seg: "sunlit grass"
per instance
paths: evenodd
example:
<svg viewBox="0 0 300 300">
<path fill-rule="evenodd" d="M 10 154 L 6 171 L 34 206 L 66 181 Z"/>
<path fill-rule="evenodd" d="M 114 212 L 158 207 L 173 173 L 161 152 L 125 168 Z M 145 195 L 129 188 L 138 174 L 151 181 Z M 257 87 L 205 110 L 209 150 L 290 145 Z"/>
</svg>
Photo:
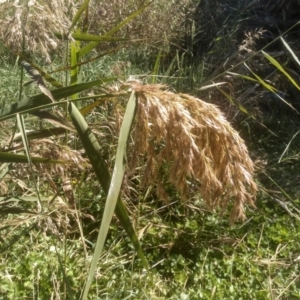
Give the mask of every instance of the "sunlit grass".
<svg viewBox="0 0 300 300">
<path fill-rule="evenodd" d="M 250 69 L 274 89 L 284 90 L 290 78 L 274 71 L 259 52 L 256 43 L 264 33 L 260 30 L 247 33 L 243 42 L 235 46 L 241 22 L 231 23 L 232 18 L 226 19 L 209 52 L 202 57 L 189 56 L 193 49 L 182 49 L 173 53 L 166 37 L 159 29 L 168 18 L 153 29 L 153 22 L 171 7 L 178 13 L 181 4 L 170 2 L 156 15 L 150 15 L 124 30 L 147 27 L 148 33 L 159 39 L 152 45 L 147 42 L 140 47 L 127 48 L 81 66 L 82 83 L 105 77 L 118 77 L 122 82 L 130 78 L 128 87 L 134 89 L 133 83 L 138 79 L 147 84 L 155 82 L 169 85 L 169 93 L 153 87 L 152 94 L 146 94 L 147 86 L 134 87 L 147 98 L 141 101 L 138 121 L 128 146 L 138 145 L 148 139 L 143 129 L 149 132 L 148 143 L 156 142 L 147 155 L 157 162 L 173 157 L 181 163 L 173 167 L 172 184 L 167 183 L 168 173 L 172 165 L 165 163 L 160 166 L 160 174 L 145 184 L 142 179 L 147 175 L 143 168 L 128 169 L 123 182 L 123 198 L 149 264 L 149 271 L 144 268 L 118 218 L 113 218 L 107 240 L 97 266 L 90 293 L 90 299 L 299 299 L 299 293 L 299 171 L 299 122 L 295 115 L 288 115 L 283 102 L 275 110 L 273 94 L 248 79 L 253 75 L 240 64 L 245 60 Z M 5 299 L 79 299 L 93 254 L 103 212 L 106 196 L 81 149 L 81 143 L 74 133 L 30 141 L 31 155 L 40 155 L 74 162 L 69 166 L 37 166 L 31 176 L 24 164 L 0 165 L 1 218 L 0 239 L 1 257 L 0 261 L 1 297 Z M 255 208 L 248 208 L 245 212 L 248 220 L 228 226 L 229 210 L 224 210 L 220 219 L 220 208 L 209 209 L 190 177 L 199 171 L 199 163 L 186 164 L 181 151 L 196 156 L 187 146 L 176 143 L 176 136 L 183 136 L 192 143 L 187 133 L 195 129 L 190 116 L 197 116 L 198 125 L 205 126 L 221 117 L 220 111 L 206 102 L 216 103 L 246 142 L 251 157 L 257 165 L 256 183 L 260 186 Z M 114 97 L 98 102 L 98 106 L 83 115 L 100 145 L 98 151 L 111 172 L 113 166 L 122 114 L 129 94 L 125 100 Z M 17 102 L 20 94 L 20 67 L 5 51 L 2 57 L 0 107 Z M 6 151 L 14 128 L 14 119 L 1 122 L 0 138 L 2 150 Z M 292 43 L 289 47 L 285 42 L 284 47 L 290 53 L 277 53 L 278 65 L 283 66 L 297 55 Z M 51 65 L 44 66 L 45 60 L 34 56 L 34 60 L 50 72 L 63 67 L 68 64 L 56 57 Z M 39 215 L 34 208 L 37 200 L 33 179 L 38 185 L 44 211 Z M 28 98 L 40 92 L 33 84 L 23 88 L 23 97 Z M 228 103 L 228 98 L 245 107 L 255 119 Z M 37 129 L 41 124 L 27 116 L 26 129 Z M 51 74 L 63 84 L 67 84 L 65 71 Z M 168 143 L 177 146 L 162 152 L 168 136 L 173 133 L 175 137 Z M 10 150 L 22 153 L 24 149 L 18 138 Z M 90 96 L 107 92 L 107 85 L 88 92 Z M 157 178 L 161 179 L 161 186 L 169 197 L 158 193 L 155 185 Z M 192 202 L 189 195 L 178 192 L 185 183 L 193 194 Z M 207 157 L 211 160 L 217 160 L 221 145 L 215 145 L 216 154 Z M 187 182 L 183 180 L 180 171 L 190 171 Z M 82 104 L 92 104 L 100 99 L 83 99 Z M 238 152 L 236 145 L 223 143 L 231 151 Z M 120 11 L 114 9 L 108 16 L 112 21 Z M 214 87 L 224 81 L 224 94 Z M 177 119 L 181 120 L 182 129 L 172 126 Z M 196 96 L 177 95 L 176 92 L 189 92 Z M 198 135 L 211 145 L 213 138 L 204 139 L 203 132 Z M 216 7 L 214 1 L 206 3 L 203 12 L 211 5 Z M 19 47 L 21 42 L 14 35 L 12 41 Z M 208 119 L 205 108 L 212 110 L 213 115 Z M 196 41 L 198 32 L 193 32 L 191 44 Z M 212 136 L 221 138 L 225 128 Z M 209 23 L 210 29 L 218 29 L 217 24 Z M 173 18 L 172 24 L 179 24 L 178 19 Z M 201 90 L 203 84 L 212 88 Z M 252 175 L 253 167 L 251 163 L 248 169 Z M 137 163 L 137 151 L 132 161 Z M 224 6 L 233 8 L 231 1 Z M 30 41 L 35 44 L 40 36 Z M 245 143 L 235 138 L 240 146 Z M 164 55 L 158 60 L 157 52 Z M 289 96 L 286 91 L 278 95 Z M 171 123 L 163 122 L 163 116 Z M 225 124 L 216 122 L 220 128 Z M 233 73 L 244 75 L 239 78 Z M 269 106 L 266 99 L 273 101 Z M 241 17 L 237 13 L 235 21 Z M 293 76 L 290 68 L 287 73 Z"/>
</svg>

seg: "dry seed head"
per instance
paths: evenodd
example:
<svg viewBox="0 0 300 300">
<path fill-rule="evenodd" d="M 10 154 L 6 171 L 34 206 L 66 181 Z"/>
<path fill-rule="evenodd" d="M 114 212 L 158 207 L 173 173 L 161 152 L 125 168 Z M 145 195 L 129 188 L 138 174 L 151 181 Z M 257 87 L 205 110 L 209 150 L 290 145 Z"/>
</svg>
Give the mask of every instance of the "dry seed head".
<svg viewBox="0 0 300 300">
<path fill-rule="evenodd" d="M 223 211 L 232 201 L 233 205 L 231 219 L 245 218 L 244 209 L 245 204 L 253 206 L 257 188 L 253 179 L 254 165 L 249 156 L 244 142 L 236 131 L 231 126 L 216 106 L 185 94 L 175 94 L 169 91 L 162 90 L 163 86 L 155 85 L 142 85 L 134 82 L 131 87 L 136 93 L 138 100 L 137 118 L 134 129 L 134 145 L 132 167 L 136 164 L 138 155 L 144 154 L 147 160 L 144 172 L 144 185 L 156 183 L 158 195 L 165 198 L 165 193 L 161 184 L 157 184 L 163 182 L 162 173 L 167 174 L 169 182 L 175 186 L 184 198 L 188 198 L 192 188 L 195 189 L 195 185 L 210 208 L 220 207 Z"/>
<path fill-rule="evenodd" d="M 252 31 L 248 32 L 245 33 L 245 38 L 242 42 L 242 43 L 239 47 L 239 51 L 241 54 L 244 50 L 245 51 L 249 53 L 252 54 L 257 51 L 255 47 L 256 45 L 256 41 L 258 41 L 263 35 L 266 31 L 261 28 L 257 28 Z"/>
<path fill-rule="evenodd" d="M 0 6 L 0 12 L 1 16 L 0 25 L 0 37 L 5 44 L 11 49 L 16 52 L 22 52 L 22 50 L 41 54 L 45 56 L 47 61 L 50 61 L 50 52 L 58 47 L 58 41 L 53 33 L 56 32 L 63 33 L 67 32 L 70 22 L 67 16 L 66 6 L 63 0 L 48 0 L 46 1 L 29 1 L 26 5 L 26 0 L 22 3 L 7 1 Z M 23 49 L 23 36 L 24 40 L 25 49 Z"/>
</svg>

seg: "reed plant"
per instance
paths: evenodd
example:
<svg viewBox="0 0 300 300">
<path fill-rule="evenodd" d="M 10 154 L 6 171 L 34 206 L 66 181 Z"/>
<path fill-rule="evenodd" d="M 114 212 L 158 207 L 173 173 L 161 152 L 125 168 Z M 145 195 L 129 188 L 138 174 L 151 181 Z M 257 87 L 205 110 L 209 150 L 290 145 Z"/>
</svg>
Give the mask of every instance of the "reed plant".
<svg viewBox="0 0 300 300">
<path fill-rule="evenodd" d="M 132 78 L 99 76 L 96 69 L 93 82 L 85 78 L 85 71 L 93 62 L 97 62 L 110 51 L 137 44 L 140 32 L 147 28 L 146 34 L 139 41 L 142 46 L 162 44 L 167 47 L 181 21 L 179 12 L 161 35 L 163 22 L 153 27 L 163 13 L 188 8 L 188 2 L 171 1 L 156 15 L 152 14 L 153 5 L 159 8 L 159 2 L 143 3 L 135 0 L 123 11 L 109 3 L 100 3 L 87 0 L 81 3 L 57 1 L 4 1 L 0 7 L 0 33 L 2 42 L 16 56 L 36 87 L 28 90 L 29 96 L 24 98 L 23 73 L 20 77 L 19 100 L 9 101 L 0 109 L 1 134 L 1 174 L 0 183 L 3 220 L 2 230 L 8 237 L 1 247 L 2 252 L 11 259 L 8 250 L 21 247 L 18 242 L 26 243 L 27 235 L 37 242 L 36 249 L 41 249 L 43 243 L 50 243 L 49 262 L 57 267 L 52 273 L 52 285 L 47 285 L 34 270 L 30 288 L 47 298 L 50 288 L 56 289 L 50 297 L 58 299 L 86 299 L 95 295 L 103 297 L 98 285 L 110 296 L 120 299 L 128 295 L 114 293 L 109 286 L 103 287 L 102 277 L 110 284 L 114 284 L 112 268 L 121 268 L 120 275 L 128 276 L 128 265 L 139 270 L 126 281 L 120 280 L 125 288 L 129 281 L 135 286 L 134 277 L 139 273 L 151 287 L 151 294 L 163 298 L 185 297 L 184 289 L 191 283 L 198 284 L 191 270 L 199 272 L 199 280 L 212 288 L 207 293 L 192 292 L 199 297 L 226 297 L 225 289 L 218 291 L 210 282 L 211 274 L 221 272 L 235 291 L 238 287 L 230 274 L 239 275 L 248 285 L 263 290 L 250 295 L 284 294 L 283 278 L 287 274 L 284 270 L 276 282 L 272 263 L 280 265 L 279 252 L 287 255 L 283 248 L 271 249 L 268 254 L 276 250 L 276 255 L 267 261 L 262 257 L 260 243 L 267 248 L 268 242 L 262 235 L 265 229 L 275 242 L 273 228 L 259 228 L 261 236 L 247 230 L 247 223 L 233 228 L 244 237 L 228 239 L 221 234 L 227 220 L 218 220 L 214 210 L 232 221 L 245 220 L 247 207 L 254 207 L 258 188 L 254 180 L 255 166 L 244 141 L 217 106 L 185 93 L 175 93 L 171 87 L 157 83 L 162 54 L 169 51 L 161 49 L 150 77 L 143 82 Z M 192 249 L 184 249 L 187 256 L 171 262 L 177 269 L 167 266 L 173 277 L 181 283 L 182 291 L 172 295 L 165 290 L 169 283 L 161 278 L 170 276 L 166 272 L 154 270 L 157 265 L 170 262 L 163 255 L 161 262 L 154 261 L 161 255 L 182 250 L 184 242 Z M 256 283 L 253 273 L 247 279 L 245 269 L 239 272 L 231 265 L 238 250 L 257 264 L 253 269 L 261 278 L 266 264 L 270 267 L 269 289 Z M 236 73 L 232 68 L 223 74 L 214 74 L 210 79 L 242 78 L 270 88 L 273 94 L 278 92 L 250 68 L 248 74 Z M 222 81 L 205 88 L 216 90 L 212 95 L 222 95 L 234 104 L 238 103 L 230 92 L 221 88 L 232 84 Z M 173 216 L 173 209 L 178 211 L 176 227 L 156 224 L 160 211 Z M 199 226 L 213 236 L 205 253 L 196 245 L 199 238 Z M 214 270 L 216 264 L 206 265 L 205 260 L 212 253 L 226 253 L 220 269 Z M 62 56 L 62 67 L 50 71 L 48 63 L 55 57 L 55 52 Z M 177 53 L 165 74 L 169 75 L 184 61 Z M 265 52 L 259 52 L 281 72 L 282 66 Z M 201 266 L 190 264 L 197 255 L 192 250 L 193 246 L 201 255 Z M 240 51 L 250 51 L 252 34 L 248 34 L 248 42 L 242 45 Z M 128 68 L 128 64 L 115 62 L 115 73 L 124 73 L 117 68 Z M 256 256 L 246 255 L 259 239 Z M 125 251 L 124 257 L 113 256 L 105 247 L 111 247 L 112 252 Z M 263 216 L 257 216 L 249 209 L 250 220 L 262 220 Z M 151 190 L 151 209 L 141 202 L 147 199 Z M 15 297 L 13 285 L 7 284 L 11 297 Z M 29 93 L 38 87 L 42 93 L 33 96 Z M 280 231 L 280 239 L 285 242 L 288 234 Z M 185 230 L 191 231 L 192 243 L 188 241 Z M 160 246 L 149 246 L 148 239 L 154 240 Z M 143 209 L 152 217 L 150 222 L 143 215 Z M 295 57 L 294 53 L 282 39 L 285 48 Z M 42 58 L 42 64 L 34 63 L 34 57 Z M 278 284 L 281 289 L 277 294 L 272 285 Z M 231 250 L 218 243 L 230 243 Z M 76 259 L 80 270 L 67 264 L 76 264 Z M 254 37 L 258 39 L 262 32 L 255 32 Z M 87 195 L 93 199 L 92 204 L 88 204 Z M 296 278 L 288 274 L 291 283 Z M 89 225 L 94 237 L 90 239 Z M 143 282 L 137 280 L 141 291 Z M 132 288 L 130 296 L 137 297 Z M 6 270 L 11 277 L 17 275 Z M 126 234 L 118 235 L 123 228 Z M 100 270 L 107 265 L 106 273 Z M 97 26 L 101 26 L 101 32 L 96 31 Z M 238 108 L 243 112 L 243 102 Z M 182 268 L 189 276 L 182 275 Z M 236 68 L 242 64 L 239 59 Z"/>
</svg>

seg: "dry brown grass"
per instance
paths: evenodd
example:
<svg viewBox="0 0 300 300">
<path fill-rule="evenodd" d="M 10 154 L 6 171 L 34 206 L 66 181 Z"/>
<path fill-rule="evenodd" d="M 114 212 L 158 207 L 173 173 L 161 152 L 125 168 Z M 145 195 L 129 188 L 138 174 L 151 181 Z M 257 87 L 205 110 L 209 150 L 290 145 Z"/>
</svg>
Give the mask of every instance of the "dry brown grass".
<svg viewBox="0 0 300 300">
<path fill-rule="evenodd" d="M 161 1 L 156 0 L 151 3 L 148 8 L 117 33 L 118 36 L 128 36 L 132 38 L 143 38 L 150 44 L 163 41 L 168 43 L 172 38 L 176 37 L 184 31 L 183 25 L 186 19 L 187 15 L 192 9 L 192 0 L 170 1 L 167 0 Z M 127 16 L 136 11 L 146 3 L 151 1 L 138 1 L 140 0 L 130 1 L 123 0 L 105 1 L 100 2 L 95 0 L 91 2 L 91 7 L 93 7 L 93 11 L 90 15 L 90 29 L 96 33 L 99 33 L 99 29 L 100 27 L 103 34 L 124 20 Z"/>
<path fill-rule="evenodd" d="M 59 47 L 60 42 L 53 33 L 57 32 L 61 34 L 67 33 L 73 17 L 75 13 L 82 1 L 77 5 L 71 0 L 43 0 L 17 1 L 7 0 L 0 5 L 0 39 L 11 49 L 16 52 L 21 52 L 24 50 L 27 54 L 32 53 L 44 56 L 46 61 L 50 61 L 51 52 Z M 169 43 L 174 37 L 183 36 L 185 30 L 183 25 L 186 19 L 187 14 L 191 11 L 191 0 L 186 0 L 182 1 L 153 1 L 146 10 L 117 32 L 116 36 L 128 37 L 135 39 L 144 39 L 141 43 L 153 46 L 155 43 L 160 49 L 163 41 L 165 50 L 169 47 Z M 145 1 L 141 1 L 137 0 L 128 2 L 123 0 L 105 1 L 101 1 L 91 0 L 89 10 L 87 32 L 94 35 L 104 34 L 124 20 L 129 15 L 145 5 Z M 102 47 L 107 48 L 111 48 L 111 44 L 107 45 L 103 43 Z M 83 26 L 81 22 L 79 26 Z"/>
<path fill-rule="evenodd" d="M 49 139 L 41 139 L 30 142 L 31 156 L 41 157 L 68 162 L 70 164 L 34 164 L 34 174 L 32 174 L 28 164 L 15 164 L 13 169 L 9 173 L 0 183 L 0 196 L 6 196 L 8 200 L 12 199 L 6 204 L 4 200 L 1 207 L 2 210 L 8 209 L 12 210 L 18 208 L 25 209 L 25 214 L 20 213 L 16 213 L 12 220 L 6 220 L 5 224 L 10 227 L 13 223 L 21 225 L 29 220 L 36 220 L 43 232 L 48 232 L 59 236 L 64 233 L 66 233 L 69 228 L 70 219 L 76 219 L 78 212 L 76 208 L 74 192 L 71 182 L 73 178 L 80 179 L 80 175 L 88 166 L 87 160 L 83 158 L 80 152 L 71 149 L 67 146 L 60 145 Z M 31 196 L 36 197 L 37 192 L 34 187 L 33 180 L 37 181 L 44 213 L 40 214 L 36 209 L 35 205 L 28 208 L 32 213 L 27 214 L 26 201 L 21 201 L 15 205 L 13 195 L 17 195 L 22 200 L 22 197 Z M 24 149 L 22 143 L 14 142 L 12 147 L 21 151 Z M 11 187 L 14 186 L 12 194 Z"/>
<path fill-rule="evenodd" d="M 131 82 L 131 87 L 136 93 L 138 100 L 137 118 L 134 129 L 134 148 L 131 163 L 132 168 L 136 167 L 139 157 L 147 158 L 144 170 L 144 185 L 157 185 L 157 195 L 166 200 L 164 177 L 167 173 L 168 181 L 179 191 L 184 199 L 190 198 L 191 193 L 200 192 L 203 198 L 210 208 L 221 207 L 223 212 L 232 201 L 231 221 L 245 217 L 245 205 L 254 206 L 257 187 L 253 179 L 254 165 L 248 154 L 244 141 L 224 117 L 217 107 L 194 97 L 184 94 L 177 94 L 163 90 L 164 86 L 158 85 L 145 85 L 135 82 Z"/>
<path fill-rule="evenodd" d="M 73 150 L 67 146 L 60 145 L 57 140 L 55 141 L 45 138 L 36 140 L 30 141 L 30 152 L 32 157 L 41 157 L 53 160 L 57 160 L 67 162 L 66 164 L 49 164 L 45 163 L 41 164 L 35 164 L 35 174 L 38 178 L 38 181 L 41 186 L 48 186 L 47 193 L 52 195 L 60 192 L 60 185 L 57 185 L 57 180 L 62 181 L 69 179 L 70 176 L 79 176 L 88 165 L 88 161 L 84 159 L 79 151 Z M 15 165 L 15 167 L 10 171 L 11 176 L 7 177 L 5 183 L 9 185 L 13 184 L 19 178 L 24 179 L 24 184 L 21 186 L 17 183 L 20 188 L 20 193 L 29 191 L 35 193 L 32 186 L 32 179 L 29 165 L 20 163 Z M 24 147 L 22 142 L 12 142 L 11 148 L 18 152 L 18 153 L 23 155 Z M 45 190 L 42 187 L 41 190 Z"/>
<path fill-rule="evenodd" d="M 8 0 L 0 5 L 0 38 L 9 48 L 16 52 L 22 52 L 23 50 L 28 54 L 40 54 L 44 56 L 46 61 L 50 62 L 50 57 L 51 51 L 55 50 L 58 47 L 59 43 L 58 39 L 54 36 L 54 32 L 65 33 L 70 25 L 68 6 L 71 5 L 71 1 L 57 0 L 37 1 L 33 0 L 29 1 L 10 1 Z"/>
</svg>

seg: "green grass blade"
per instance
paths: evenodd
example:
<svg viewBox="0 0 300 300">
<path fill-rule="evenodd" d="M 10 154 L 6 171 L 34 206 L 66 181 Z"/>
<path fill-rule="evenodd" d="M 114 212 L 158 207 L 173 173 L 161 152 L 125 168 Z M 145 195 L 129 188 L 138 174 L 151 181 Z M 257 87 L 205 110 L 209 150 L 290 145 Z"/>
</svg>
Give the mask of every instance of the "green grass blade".
<svg viewBox="0 0 300 300">
<path fill-rule="evenodd" d="M 82 143 L 85 149 L 92 166 L 99 181 L 105 193 L 107 194 L 110 186 L 110 175 L 107 166 L 105 162 L 100 155 L 100 146 L 97 141 L 94 135 L 89 128 L 86 122 L 74 104 L 70 103 L 69 106 L 69 112 L 75 127 L 78 133 Z M 115 211 L 117 216 L 131 240 L 145 268 L 148 268 L 148 264 L 141 247 L 139 241 L 137 237 L 134 229 L 131 223 L 125 206 L 122 201 L 120 197 L 119 197 Z"/>
<path fill-rule="evenodd" d="M 105 101 L 102 100 L 104 99 L 99 99 L 94 102 L 85 106 L 80 109 L 80 112 L 83 116 L 88 114 L 89 113 L 96 107 Z"/>
<path fill-rule="evenodd" d="M 6 106 L 0 110 L 0 121 L 7 119 L 13 116 L 17 113 L 21 113 L 26 110 L 35 108 L 39 109 L 40 106 L 51 103 L 51 101 L 46 95 L 42 94 L 38 94 L 27 99 Z M 53 90 L 51 92 L 55 99 L 58 100 L 65 98 L 93 87 L 97 85 L 100 85 L 107 82 L 113 81 L 117 79 L 117 77 L 113 77 L 109 78 L 105 78 L 91 82 L 78 84 Z"/>
<path fill-rule="evenodd" d="M 0 197 L 0 202 L 3 201 L 5 201 L 7 203 L 14 203 L 21 206 L 23 204 L 21 203 L 25 203 L 36 202 L 37 201 L 37 197 L 33 196 L 19 196 L 21 197 L 15 196 L 8 196 L 4 197 Z M 42 197 L 42 200 L 45 202 L 49 202 L 50 198 L 44 197 Z"/>
<path fill-rule="evenodd" d="M 281 162 L 283 157 L 288 150 L 292 142 L 295 138 L 300 132 L 300 130 L 296 132 L 291 139 L 283 152 L 278 161 L 279 164 Z"/>
<path fill-rule="evenodd" d="M 96 139 L 94 135 L 88 126 L 85 120 L 77 108 L 73 103 L 69 103 L 69 112 L 74 125 L 83 145 L 98 179 L 104 191 L 107 193 L 109 188 L 110 182 L 110 175 L 106 164 L 102 158 L 99 153 L 100 153 L 101 148 Z"/>
<path fill-rule="evenodd" d="M 299 90 L 300 90 L 300 88 L 299 86 L 293 78 L 287 73 L 283 67 L 278 61 L 268 54 L 263 51 L 262 50 L 263 55 L 281 72 L 285 75 L 292 84 Z"/>
<path fill-rule="evenodd" d="M 151 83 L 153 84 L 157 83 L 157 78 L 159 70 L 160 62 L 162 56 L 161 52 L 163 51 L 160 50 L 157 56 L 154 67 L 152 74 L 152 76 Z"/>
<path fill-rule="evenodd" d="M 70 84 L 73 85 L 77 84 L 78 82 L 78 77 L 79 67 L 77 66 L 78 62 L 78 49 L 79 47 L 78 42 L 74 41 L 72 42 L 71 43 L 71 52 L 70 56 L 71 62 L 71 72 L 70 70 L 71 76 L 71 80 Z M 76 98 L 75 94 L 71 96 L 73 97 L 71 98 Z"/>
<path fill-rule="evenodd" d="M 82 299 L 87 299 L 88 292 L 93 279 L 95 271 L 97 267 L 97 263 L 100 257 L 106 238 L 109 228 L 115 209 L 119 196 L 125 170 L 125 166 L 126 148 L 128 141 L 129 136 L 132 123 L 134 118 L 136 106 L 136 97 L 133 91 L 128 103 L 125 113 L 121 128 L 119 138 L 115 164 L 108 194 L 103 215 L 94 253 L 90 267 L 86 284 L 83 293 Z"/>
<path fill-rule="evenodd" d="M 300 67 L 300 62 L 298 58 L 291 48 L 289 46 L 281 36 L 280 38 L 284 45 L 291 54 L 296 62 L 297 62 Z"/>
<path fill-rule="evenodd" d="M 11 207 L 7 207 L 3 205 L 1 205 L 0 208 L 0 215 L 15 214 L 20 214 L 24 213 L 29 214 L 37 214 L 37 213 L 31 210 L 25 209 L 21 207 L 15 206 Z M 38 202 L 38 199 L 37 200 Z"/>
<path fill-rule="evenodd" d="M 97 60 L 100 58 L 104 57 L 117 52 L 124 47 L 118 46 L 120 47 L 115 47 L 109 50 L 91 58 L 83 61 L 77 62 L 79 63 L 75 66 L 81 66 Z M 72 69 L 71 68 L 71 66 L 66 66 L 61 68 L 60 68 L 53 71 L 50 73 L 55 73 L 64 71 Z"/>
<path fill-rule="evenodd" d="M 19 129 L 21 134 L 22 140 L 25 150 L 26 155 L 29 163 L 32 168 L 32 163 L 30 154 L 29 147 L 26 134 L 25 126 L 23 118 L 23 116 L 19 114 L 17 114 L 17 121 Z"/>
<path fill-rule="evenodd" d="M 72 124 L 66 119 L 64 119 L 64 116 L 58 117 L 52 114 L 48 111 L 42 110 L 38 110 L 40 111 L 31 112 L 32 115 L 36 116 L 40 119 L 42 119 L 46 120 L 52 124 L 59 127 L 75 132 L 75 130 Z"/>
<path fill-rule="evenodd" d="M 60 269 L 63 275 L 63 279 L 66 286 L 66 290 L 68 297 L 69 300 L 75 299 L 74 296 L 71 286 L 70 281 L 66 273 L 66 269 L 63 264 L 62 260 L 58 251 L 57 250 L 57 245 L 55 245 L 55 250 L 57 257 Z"/>
<path fill-rule="evenodd" d="M 71 25 L 68 32 L 70 33 L 76 25 L 78 22 L 83 12 L 87 9 L 88 9 L 88 7 L 90 0 L 85 0 L 83 4 L 81 6 L 76 13 L 74 17 Z"/>
<path fill-rule="evenodd" d="M 249 115 L 249 113 L 246 108 L 242 105 L 234 98 L 229 94 L 228 93 L 224 91 L 220 88 L 216 86 L 219 91 L 221 91 L 224 96 L 228 99 L 230 103 L 234 104 L 240 111 L 248 115 Z"/>
<path fill-rule="evenodd" d="M 89 128 L 85 120 L 76 107 L 76 106 L 70 103 L 69 108 L 69 112 L 73 122 L 93 168 L 98 179 L 105 193 L 107 194 L 110 186 L 110 175 L 107 166 L 105 162 L 99 154 L 101 149 L 94 135 Z M 149 267 L 147 261 L 144 255 L 138 239 L 131 223 L 125 206 L 120 198 L 118 199 L 116 210 L 116 214 L 123 226 L 131 240 L 137 252 L 145 267 L 145 268 Z"/>
<path fill-rule="evenodd" d="M 136 11 L 130 15 L 124 20 L 108 32 L 103 36 L 107 37 L 112 35 L 138 15 L 146 9 L 152 2 L 150 2 Z M 79 52 L 79 56 L 83 56 L 87 54 L 101 43 L 101 41 L 95 41 L 88 44 L 88 45 L 82 48 Z"/>
<path fill-rule="evenodd" d="M 28 140 L 27 139 L 24 121 L 23 116 L 19 114 L 17 114 L 17 121 L 18 125 L 22 138 L 23 143 L 25 150 L 26 155 L 28 160 L 31 173 L 32 177 L 34 177 L 33 166 L 29 148 Z M 38 187 L 36 182 L 33 178 L 33 183 L 37 194 L 38 200 L 37 204 L 39 212 L 40 211 L 42 210 L 42 205 L 41 201 Z"/>
<path fill-rule="evenodd" d="M 53 97 L 53 96 L 49 90 L 46 86 L 44 82 L 42 77 L 39 72 L 28 63 L 26 61 L 22 61 L 21 63 L 25 69 L 28 74 L 37 85 L 42 92 L 43 93 L 48 97 L 49 97 L 52 102 L 55 102 L 55 100 Z"/>
<path fill-rule="evenodd" d="M 26 61 L 32 68 L 36 69 L 43 78 L 49 83 L 53 86 L 57 88 L 60 88 L 64 86 L 60 83 L 50 75 L 44 71 L 36 64 L 30 61 L 29 59 L 24 56 L 20 54 L 18 54 L 22 60 Z"/>
<path fill-rule="evenodd" d="M 84 12 L 84 14 L 82 22 L 82 30 L 85 34 L 88 31 L 89 27 L 90 20 L 89 19 L 89 6 L 87 6 Z"/>
<path fill-rule="evenodd" d="M 130 41 L 133 40 L 129 38 L 115 37 L 103 35 L 100 36 L 88 34 L 78 33 L 73 33 L 72 36 L 75 39 L 73 40 L 79 41 L 98 42 L 113 42 L 126 41 Z M 136 41 L 135 39 L 134 41 Z"/>
<path fill-rule="evenodd" d="M 257 83 L 259 81 L 249 76 L 233 72 L 228 71 L 228 72 L 225 73 L 238 77 L 240 77 L 249 81 L 252 81 Z"/>
<path fill-rule="evenodd" d="M 200 91 L 212 88 L 215 88 L 222 85 L 228 85 L 228 82 L 217 82 L 219 83 L 215 83 L 208 85 L 202 86 L 202 87 L 198 89 Z"/>
<path fill-rule="evenodd" d="M 78 84 L 79 80 L 79 72 L 80 68 L 78 65 L 79 59 L 78 54 L 78 50 L 79 52 L 81 42 L 79 41 L 72 41 L 71 44 L 71 56 L 70 54 L 71 66 L 70 76 L 71 78 L 70 85 L 73 85 Z M 73 99 L 74 99 L 78 98 L 78 94 L 74 94 L 70 97 Z M 79 30 L 76 31 L 79 32 Z M 77 105 L 77 104 L 78 103 L 74 104 Z"/>
<path fill-rule="evenodd" d="M 260 77 L 251 70 L 245 62 L 244 64 L 247 68 L 253 75 L 258 81 L 262 86 L 268 90 L 273 93 L 282 101 L 291 108 L 297 112 L 297 110 L 289 103 L 285 100 L 277 93 L 275 92 L 278 91 L 278 90 L 266 82 Z"/>
<path fill-rule="evenodd" d="M 176 57 L 175 55 L 171 62 L 168 68 L 164 74 L 164 76 L 162 80 L 163 83 L 166 83 L 167 78 L 169 77 L 172 70 L 173 70 L 173 66 L 176 61 Z"/>
<path fill-rule="evenodd" d="M 3 179 L 13 167 L 15 165 L 11 163 L 3 163 L 0 167 L 0 183 Z M 1 198 L 0 200 L 1 202 Z"/>
</svg>

